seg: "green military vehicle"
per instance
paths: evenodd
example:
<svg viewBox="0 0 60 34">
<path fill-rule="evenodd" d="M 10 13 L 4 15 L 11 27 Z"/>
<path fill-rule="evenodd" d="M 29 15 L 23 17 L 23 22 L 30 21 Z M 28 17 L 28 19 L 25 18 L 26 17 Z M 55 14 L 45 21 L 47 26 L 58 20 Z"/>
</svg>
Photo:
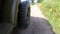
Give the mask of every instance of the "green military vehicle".
<svg viewBox="0 0 60 34">
<path fill-rule="evenodd" d="M 12 31 L 16 28 L 23 29 L 27 28 L 30 20 L 30 5 L 28 1 L 19 2 L 22 0 L 0 0 L 0 34 L 11 34 Z"/>
</svg>

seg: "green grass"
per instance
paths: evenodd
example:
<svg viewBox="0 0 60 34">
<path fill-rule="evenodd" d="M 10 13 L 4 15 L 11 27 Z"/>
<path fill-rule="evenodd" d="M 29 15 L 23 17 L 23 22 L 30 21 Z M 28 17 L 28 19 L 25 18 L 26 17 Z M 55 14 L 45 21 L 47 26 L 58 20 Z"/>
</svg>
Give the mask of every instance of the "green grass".
<svg viewBox="0 0 60 34">
<path fill-rule="evenodd" d="M 52 26 L 54 31 L 55 31 L 56 34 L 60 34 L 60 0 L 55 0 L 47 1 L 49 0 L 45 0 L 41 2 L 40 5 L 42 5 L 42 9 L 43 13 L 48 19 L 48 20 Z"/>
</svg>

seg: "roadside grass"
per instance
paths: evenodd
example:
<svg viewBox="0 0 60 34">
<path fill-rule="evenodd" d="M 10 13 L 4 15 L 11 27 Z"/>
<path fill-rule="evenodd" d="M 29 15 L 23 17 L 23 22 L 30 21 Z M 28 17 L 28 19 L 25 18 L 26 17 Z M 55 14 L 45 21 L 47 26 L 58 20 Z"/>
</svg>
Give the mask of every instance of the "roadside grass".
<svg viewBox="0 0 60 34">
<path fill-rule="evenodd" d="M 48 18 L 48 20 L 52 26 L 54 31 L 56 34 L 60 34 L 60 0 L 53 0 L 49 1 L 48 0 L 44 1 L 40 3 L 38 3 L 38 7 L 42 10 L 43 14 Z"/>
</svg>

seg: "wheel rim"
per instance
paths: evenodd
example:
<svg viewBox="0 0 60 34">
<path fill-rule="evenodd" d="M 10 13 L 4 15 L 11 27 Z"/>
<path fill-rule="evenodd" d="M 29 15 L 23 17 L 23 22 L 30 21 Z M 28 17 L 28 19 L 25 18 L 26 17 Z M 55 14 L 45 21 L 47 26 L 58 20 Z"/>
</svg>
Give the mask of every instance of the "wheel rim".
<svg viewBox="0 0 60 34">
<path fill-rule="evenodd" d="M 30 18 L 30 7 L 26 8 L 28 9 L 27 12 L 27 20 L 31 19 Z"/>
</svg>

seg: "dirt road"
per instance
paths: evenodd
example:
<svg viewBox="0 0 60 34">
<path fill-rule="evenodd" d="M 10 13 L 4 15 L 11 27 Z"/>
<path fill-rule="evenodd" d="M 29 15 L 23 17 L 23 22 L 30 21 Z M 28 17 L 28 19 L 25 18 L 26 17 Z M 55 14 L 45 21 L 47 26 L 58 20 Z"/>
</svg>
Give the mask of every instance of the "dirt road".
<svg viewBox="0 0 60 34">
<path fill-rule="evenodd" d="M 32 7 L 31 5 L 31 16 L 35 17 L 46 18 L 42 13 L 42 12 L 38 7 L 37 5 L 33 5 Z"/>
<path fill-rule="evenodd" d="M 52 28 L 48 21 L 47 21 L 41 11 L 42 10 L 38 10 L 40 9 L 36 6 L 38 5 L 33 5 L 31 8 L 31 14 L 30 23 L 28 27 L 29 28 L 27 28 L 23 30 L 19 30 L 18 34 L 54 34 L 54 31 L 53 33 Z"/>
<path fill-rule="evenodd" d="M 31 8 L 31 16 L 30 23 L 28 28 L 20 31 L 20 34 L 54 34 L 52 30 L 52 28 L 49 23 L 45 18 L 41 11 L 42 10 L 38 10 L 40 9 L 36 6 L 38 5 L 33 5 Z"/>
</svg>

